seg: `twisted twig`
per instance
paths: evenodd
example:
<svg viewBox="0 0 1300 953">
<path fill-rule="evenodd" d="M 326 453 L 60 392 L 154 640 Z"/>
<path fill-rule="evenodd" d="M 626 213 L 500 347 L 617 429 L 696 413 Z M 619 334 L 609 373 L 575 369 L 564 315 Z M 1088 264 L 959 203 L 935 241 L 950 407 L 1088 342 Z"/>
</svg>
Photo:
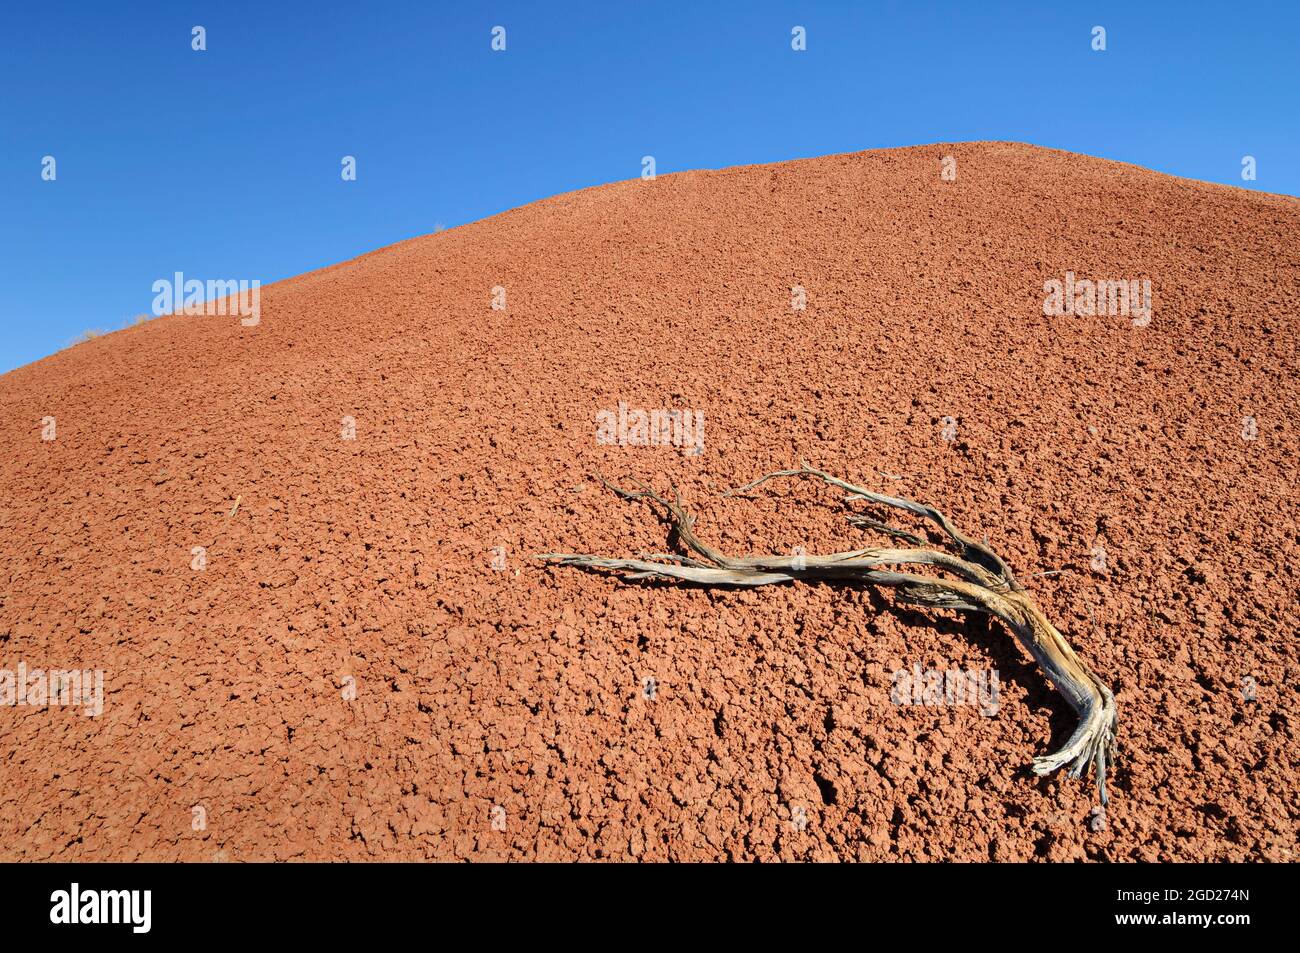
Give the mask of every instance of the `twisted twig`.
<svg viewBox="0 0 1300 953">
<path fill-rule="evenodd" d="M 966 537 L 935 507 L 857 487 L 804 463 L 800 468 L 771 473 L 726 494 L 743 493 L 777 476 L 813 477 L 847 491 L 846 501 L 864 500 L 916 514 L 938 525 L 957 554 L 921 546 L 921 538 L 862 516 L 849 517 L 851 521 L 912 542 L 912 548 L 867 548 L 825 555 L 729 557 L 703 542 L 694 532 L 694 521 L 675 492 L 672 501 L 643 486 L 632 492 L 605 484 L 626 499 L 648 498 L 664 508 L 684 546 L 700 558 L 657 554 L 631 560 L 554 552 L 537 557 L 552 563 L 619 572 L 629 579 L 670 578 L 704 585 L 757 586 L 803 579 L 861 582 L 897 588 L 904 602 L 934 608 L 959 609 L 995 615 L 1007 625 L 1080 717 L 1075 731 L 1057 752 L 1034 759 L 1033 772 L 1043 776 L 1069 764 L 1071 777 L 1078 777 L 1092 765 L 1103 805 L 1107 802 L 1105 778 L 1108 761 L 1113 760 L 1117 714 L 1113 695 L 1104 683 L 1081 661 L 1058 630 L 1044 616 L 1001 558 L 986 545 Z M 879 567 L 926 564 L 951 573 L 955 579 L 913 574 Z"/>
</svg>

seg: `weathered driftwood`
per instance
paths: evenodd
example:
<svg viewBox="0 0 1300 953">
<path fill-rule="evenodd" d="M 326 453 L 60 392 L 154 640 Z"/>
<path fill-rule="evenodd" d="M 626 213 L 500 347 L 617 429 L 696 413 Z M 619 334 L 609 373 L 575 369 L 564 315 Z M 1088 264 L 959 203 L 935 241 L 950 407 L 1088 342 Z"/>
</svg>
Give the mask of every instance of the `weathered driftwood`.
<svg viewBox="0 0 1300 953">
<path fill-rule="evenodd" d="M 1002 620 L 1033 657 L 1080 718 L 1075 730 L 1059 751 L 1034 759 L 1033 772 L 1043 776 L 1069 764 L 1071 777 L 1079 777 L 1090 765 L 1094 770 L 1102 804 L 1107 802 L 1105 779 L 1108 762 L 1113 760 L 1117 714 L 1113 695 L 1106 685 L 1082 662 L 1059 631 L 1047 619 L 1004 562 L 992 549 L 960 533 L 946 516 L 933 507 L 855 486 L 805 463 L 798 469 L 776 471 L 724 495 L 742 494 L 775 477 L 813 477 L 847 492 L 846 501 L 864 501 L 903 510 L 933 522 L 941 529 L 951 552 L 926 547 L 920 537 L 858 513 L 848 517 L 851 523 L 879 531 L 912 544 L 907 548 L 869 548 L 823 555 L 729 557 L 705 543 L 694 532 L 694 518 L 685 509 L 678 494 L 672 501 L 641 485 L 635 493 L 605 484 L 625 499 L 650 499 L 664 508 L 678 536 L 691 555 L 648 554 L 636 559 L 605 558 L 591 555 L 549 553 L 537 557 L 551 563 L 620 573 L 627 579 L 673 579 L 709 586 L 759 586 L 801 579 L 864 583 L 895 588 L 903 602 L 932 608 L 955 609 L 990 614 Z M 953 578 L 908 573 L 882 567 L 924 564 L 946 572 Z"/>
</svg>

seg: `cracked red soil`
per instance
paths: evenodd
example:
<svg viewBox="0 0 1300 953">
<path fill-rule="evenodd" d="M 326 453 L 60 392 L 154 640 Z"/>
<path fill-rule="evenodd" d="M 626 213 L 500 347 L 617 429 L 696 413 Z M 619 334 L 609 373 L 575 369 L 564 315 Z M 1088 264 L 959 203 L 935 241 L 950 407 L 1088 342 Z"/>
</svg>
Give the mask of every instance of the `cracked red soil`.
<svg viewBox="0 0 1300 953">
<path fill-rule="evenodd" d="M 258 327 L 227 317 L 166 317 L 85 343 L 0 378 L 0 667 L 104 669 L 103 716 L 57 707 L 0 707 L 0 859 L 370 859 L 423 858 L 1294 859 L 1297 807 L 1297 296 L 1300 292 L 1300 204 L 1295 199 L 1182 180 L 1099 159 L 1012 144 L 971 143 L 892 150 L 625 182 L 568 194 L 264 288 Z M 950 612 L 891 610 L 892 596 L 830 586 L 786 586 L 739 592 L 639 585 L 534 563 L 532 554 L 554 550 L 626 555 L 665 549 L 664 530 L 646 506 L 619 501 L 591 477 L 679 484 L 705 538 L 733 553 L 851 548 L 873 538 L 846 524 L 835 497 L 798 482 L 723 501 L 718 491 L 803 459 L 864 485 L 934 503 L 1000 552 L 1119 700 L 1119 756 L 1104 830 L 1092 830 L 1090 783 L 1029 775 L 1025 765 L 1068 734 L 1073 717 L 1001 627 Z M 1155 317 L 1142 329 L 1125 316 L 1043 315 L 1044 281 L 1078 276 L 1152 280 Z M 703 411 L 705 452 L 598 444 L 594 415 L 619 405 Z M 1000 672 L 1000 710 L 893 705 L 891 673 L 913 667 Z M 939 177 L 945 155 L 958 159 L 956 182 Z M 807 310 L 791 311 L 793 285 L 807 289 Z M 495 285 L 507 289 L 506 311 L 489 308 Z M 340 439 L 342 417 L 356 418 L 356 440 Z M 57 439 L 41 440 L 43 417 L 57 418 Z M 206 546 L 206 569 L 191 569 L 193 547 Z"/>
</svg>

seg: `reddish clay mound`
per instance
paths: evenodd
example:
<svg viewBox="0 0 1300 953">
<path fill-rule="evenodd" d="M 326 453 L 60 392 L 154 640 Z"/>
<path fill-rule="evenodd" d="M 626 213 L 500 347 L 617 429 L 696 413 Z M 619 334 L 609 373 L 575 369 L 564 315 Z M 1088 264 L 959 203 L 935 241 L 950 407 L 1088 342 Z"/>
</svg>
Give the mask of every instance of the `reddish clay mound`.
<svg viewBox="0 0 1300 953">
<path fill-rule="evenodd" d="M 0 669 L 103 669 L 103 715 L 33 704 L 0 708 L 0 856 L 7 859 L 430 858 L 1290 859 L 1295 846 L 1298 544 L 1295 499 L 1300 203 L 1059 152 L 1008 144 L 965 144 L 878 152 L 627 182 L 569 194 L 263 289 L 261 322 L 172 316 L 95 340 L 1 377 Z M 1002 554 L 1119 700 L 1119 753 L 1106 825 L 1090 824 L 1091 784 L 1025 770 L 1071 730 L 1074 717 L 997 623 L 892 606 L 892 596 L 830 586 L 785 586 L 738 592 L 630 584 L 530 560 L 545 550 L 633 555 L 668 545 L 649 507 L 612 496 L 590 476 L 679 485 L 703 536 L 731 553 L 854 548 L 874 538 L 846 524 L 835 495 L 794 481 L 722 501 L 717 492 L 802 458 L 864 485 L 934 503 Z M 619 407 L 702 411 L 704 452 L 597 443 L 596 413 Z M 1044 282 L 1076 277 L 1151 281 L 1154 317 L 1044 315 Z M 999 711 L 892 703 L 893 672 L 914 667 L 1000 673 Z M 806 288 L 807 310 L 791 311 L 793 285 Z M 940 178 L 945 155 L 957 157 L 957 181 Z M 506 311 L 491 310 L 493 286 L 506 288 Z M 55 417 L 57 438 L 41 440 L 42 418 Z"/>
</svg>

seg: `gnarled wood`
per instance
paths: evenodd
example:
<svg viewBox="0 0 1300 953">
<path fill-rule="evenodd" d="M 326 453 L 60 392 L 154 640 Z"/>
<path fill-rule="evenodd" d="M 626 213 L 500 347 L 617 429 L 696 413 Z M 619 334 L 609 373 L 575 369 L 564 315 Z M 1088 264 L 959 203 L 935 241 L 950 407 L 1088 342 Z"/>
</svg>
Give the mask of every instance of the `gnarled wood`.
<svg viewBox="0 0 1300 953">
<path fill-rule="evenodd" d="M 589 555 L 549 553 L 537 557 L 554 564 L 617 572 L 629 579 L 672 579 L 704 585 L 758 586 L 804 579 L 863 582 L 898 589 L 900 599 L 914 605 L 988 613 L 1002 620 L 1080 717 L 1075 731 L 1057 752 L 1034 759 L 1033 772 L 1042 776 L 1068 765 L 1073 778 L 1093 767 L 1102 804 L 1108 800 L 1104 778 L 1114 753 L 1117 712 L 1113 694 L 1076 654 L 1061 633 L 1050 623 L 1001 558 L 988 547 L 964 535 L 935 507 L 857 487 L 805 463 L 798 469 L 775 471 L 726 494 L 740 494 L 776 477 L 810 477 L 847 491 L 846 501 L 863 500 L 913 513 L 938 525 L 957 554 L 921 546 L 919 537 L 855 513 L 849 521 L 916 544 L 908 548 L 867 548 L 825 555 L 729 557 L 702 541 L 694 531 L 694 518 L 686 511 L 679 496 L 670 501 L 644 485 L 632 492 L 605 484 L 625 499 L 650 499 L 665 509 L 674 528 L 691 555 L 650 554 L 636 559 L 607 558 Z M 957 578 L 920 575 L 881 567 L 925 564 L 948 572 Z"/>
</svg>

